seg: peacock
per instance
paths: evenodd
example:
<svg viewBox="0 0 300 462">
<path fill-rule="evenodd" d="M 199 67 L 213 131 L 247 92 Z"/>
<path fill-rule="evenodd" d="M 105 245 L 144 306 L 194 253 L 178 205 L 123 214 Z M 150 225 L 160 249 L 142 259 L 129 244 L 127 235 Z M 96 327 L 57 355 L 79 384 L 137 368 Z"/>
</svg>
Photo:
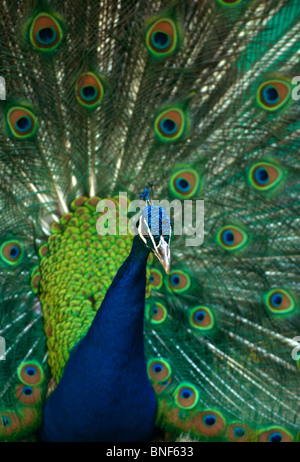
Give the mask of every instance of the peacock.
<svg viewBox="0 0 300 462">
<path fill-rule="evenodd" d="M 298 0 L 64 0 L 1 0 L 0 37 L 1 106 L 0 111 L 0 298 L 0 441 L 175 441 L 188 438 L 193 441 L 270 442 L 300 441 L 299 346 L 300 325 L 299 228 L 300 181 L 299 136 L 299 52 L 300 4 Z M 130 206 L 138 200 L 137 214 Z M 197 204 L 203 205 L 199 216 Z"/>
</svg>

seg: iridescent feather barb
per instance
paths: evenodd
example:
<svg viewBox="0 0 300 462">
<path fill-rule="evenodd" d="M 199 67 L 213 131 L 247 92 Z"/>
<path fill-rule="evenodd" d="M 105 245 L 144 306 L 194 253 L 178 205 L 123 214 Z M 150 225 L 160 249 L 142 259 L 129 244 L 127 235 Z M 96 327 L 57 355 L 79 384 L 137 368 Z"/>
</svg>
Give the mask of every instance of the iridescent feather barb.
<svg viewBox="0 0 300 462">
<path fill-rule="evenodd" d="M 299 276 L 299 103 L 293 77 L 300 75 L 298 42 L 300 6 L 298 0 L 212 0 L 179 2 L 115 0 L 83 2 L 37 0 L 30 2 L 1 2 L 0 36 L 0 74 L 6 81 L 6 100 L 1 101 L 0 172 L 0 334 L 6 341 L 6 361 L 0 361 L 0 440 L 29 440 L 40 428 L 47 391 L 62 390 L 65 382 L 88 370 L 76 366 L 72 375 L 72 361 L 98 322 L 101 302 L 106 306 L 124 271 L 133 281 L 119 293 L 117 303 L 111 303 L 116 318 L 107 317 L 103 335 L 118 328 L 118 339 L 130 344 L 122 332 L 122 314 L 138 286 L 145 299 L 144 326 L 137 329 L 145 345 L 144 371 L 126 383 L 112 374 L 109 382 L 113 392 L 122 387 L 124 399 L 131 403 L 130 386 L 140 383 L 140 390 L 153 413 L 152 388 L 155 393 L 157 408 L 155 423 L 172 442 L 180 435 L 202 441 L 299 441 L 299 360 L 292 357 L 300 333 L 299 312 L 300 283 Z M 167 276 L 153 253 L 162 237 L 169 246 L 159 213 L 149 201 L 149 181 L 155 185 L 155 200 L 205 200 L 204 245 L 185 246 L 185 236 L 172 236 L 171 251 L 172 265 Z M 127 191 L 129 200 L 138 198 L 142 190 L 151 210 L 153 237 L 138 236 L 145 246 L 130 234 L 111 236 L 97 233 L 97 202 L 105 197 L 115 205 L 117 226 L 123 217 L 118 192 Z M 94 410 L 87 417 L 79 405 L 73 406 L 72 423 L 63 430 L 71 433 L 77 417 L 86 423 L 85 430 L 97 440 L 110 437 L 107 428 L 97 434 L 93 421 L 102 411 L 92 399 L 94 391 L 106 386 L 104 380 L 96 385 L 87 373 L 85 407 Z M 110 415 L 130 430 L 138 423 L 138 406 L 124 407 L 111 404 Z M 120 365 L 111 348 L 101 356 L 103 373 Z M 146 281 L 133 279 L 135 264 L 140 277 L 144 274 L 140 264 L 150 251 L 145 273 Z M 142 438 L 150 438 L 151 428 L 145 426 Z M 125 265 L 131 249 L 132 272 Z M 143 304 L 141 297 L 130 309 Z M 126 418 L 136 416 L 129 426 Z"/>
</svg>

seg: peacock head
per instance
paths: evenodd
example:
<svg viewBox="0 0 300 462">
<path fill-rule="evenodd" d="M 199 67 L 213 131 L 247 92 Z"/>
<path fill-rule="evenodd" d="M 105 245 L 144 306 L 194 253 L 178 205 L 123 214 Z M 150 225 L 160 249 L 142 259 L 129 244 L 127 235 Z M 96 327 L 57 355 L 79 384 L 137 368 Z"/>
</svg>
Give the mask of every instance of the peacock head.
<svg viewBox="0 0 300 462">
<path fill-rule="evenodd" d="M 166 212 L 162 207 L 151 205 L 144 208 L 140 216 L 137 226 L 139 236 L 147 247 L 154 253 L 161 263 L 167 274 L 170 272 L 170 246 L 172 227 L 171 221 Z"/>
</svg>

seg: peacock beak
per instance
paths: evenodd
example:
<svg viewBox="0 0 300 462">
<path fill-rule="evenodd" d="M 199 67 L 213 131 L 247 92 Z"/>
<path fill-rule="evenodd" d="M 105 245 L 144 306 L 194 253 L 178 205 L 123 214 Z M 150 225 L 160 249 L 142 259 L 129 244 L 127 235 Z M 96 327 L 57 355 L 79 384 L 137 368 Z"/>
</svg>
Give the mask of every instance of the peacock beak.
<svg viewBox="0 0 300 462">
<path fill-rule="evenodd" d="M 171 259 L 170 254 L 170 247 L 168 243 L 166 241 L 163 236 L 160 236 L 160 240 L 159 243 L 153 251 L 153 252 L 161 263 L 166 273 L 169 274 L 170 270 Z"/>
<path fill-rule="evenodd" d="M 161 207 L 155 206 L 146 206 L 143 210 L 138 221 L 137 227 L 139 236 L 147 247 L 151 249 L 161 263 L 167 274 L 169 274 L 171 261 L 170 254 L 170 245 L 172 229 L 171 222 L 166 213 Z"/>
</svg>

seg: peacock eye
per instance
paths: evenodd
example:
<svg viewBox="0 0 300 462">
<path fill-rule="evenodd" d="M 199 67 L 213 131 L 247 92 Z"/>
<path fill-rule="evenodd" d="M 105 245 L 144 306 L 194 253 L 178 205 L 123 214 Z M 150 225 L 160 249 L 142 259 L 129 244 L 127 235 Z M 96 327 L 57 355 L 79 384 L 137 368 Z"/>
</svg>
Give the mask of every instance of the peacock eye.
<svg viewBox="0 0 300 462">
<path fill-rule="evenodd" d="M 288 431 L 281 427 L 272 427 L 270 428 L 265 430 L 260 433 L 258 437 L 258 441 L 261 442 L 291 442 L 293 441 L 293 437 Z"/>
<path fill-rule="evenodd" d="M 204 331 L 211 330 L 214 326 L 215 322 L 213 313 L 212 312 L 209 308 L 202 306 L 198 306 L 200 307 L 196 307 L 191 311 L 189 321 L 190 319 L 190 324 L 195 328 Z"/>
<path fill-rule="evenodd" d="M 39 384 L 43 381 L 44 377 L 43 369 L 41 367 L 37 362 L 29 361 L 31 362 L 26 362 L 20 365 L 18 369 L 18 377 L 21 382 L 26 385 L 33 386 L 35 386 Z"/>
<path fill-rule="evenodd" d="M 185 130 L 186 126 L 186 116 L 182 110 L 176 107 L 164 111 L 157 116 L 155 120 L 154 127 L 155 132 L 159 140 L 165 142 L 171 142 L 179 140 L 182 136 Z"/>
<path fill-rule="evenodd" d="M 229 440 L 233 442 L 244 441 L 249 440 L 249 434 L 251 437 L 251 430 L 242 422 L 235 422 L 228 425 L 226 431 L 226 436 Z"/>
<path fill-rule="evenodd" d="M 237 438 L 241 438 L 244 437 L 246 432 L 244 428 L 240 427 L 236 427 L 233 432 L 235 437 Z"/>
<path fill-rule="evenodd" d="M 32 395 L 33 392 L 32 387 L 24 387 L 22 390 L 23 394 L 27 395 L 28 396 Z"/>
<path fill-rule="evenodd" d="M 57 48 L 61 41 L 63 37 L 62 29 L 59 23 L 52 15 L 46 13 L 42 13 L 35 17 L 32 23 L 30 30 L 30 39 L 33 46 L 37 49 L 41 51 L 46 52 L 52 51 Z"/>
<path fill-rule="evenodd" d="M 217 242 L 225 249 L 230 251 L 239 249 L 243 247 L 248 241 L 247 234 L 241 229 L 235 226 L 224 226 L 219 232 L 217 236 Z"/>
<path fill-rule="evenodd" d="M 257 97 L 256 95 L 257 102 L 261 107 L 268 111 L 273 111 L 277 110 L 285 104 L 287 103 L 290 98 L 291 92 L 291 87 L 290 83 L 286 80 L 275 79 L 266 81 L 260 85 L 257 91 Z"/>
<path fill-rule="evenodd" d="M 258 183 L 264 185 L 268 182 L 269 178 L 268 170 L 264 167 L 260 167 L 258 168 L 257 168 L 254 175 L 255 175 L 255 178 Z"/>
<path fill-rule="evenodd" d="M 200 323 L 202 322 L 205 317 L 206 313 L 204 312 L 206 311 L 201 310 L 197 311 L 197 312 L 195 316 L 195 320 Z"/>
<path fill-rule="evenodd" d="M 270 105 L 275 104 L 279 101 L 279 94 L 277 88 L 272 85 L 267 85 L 262 91 L 262 95 L 264 100 Z"/>
<path fill-rule="evenodd" d="M 192 391 L 189 389 L 182 389 L 180 393 L 180 395 L 183 399 L 187 399 L 191 397 L 192 395 Z"/>
<path fill-rule="evenodd" d="M 23 249 L 23 248 L 19 242 L 14 240 L 10 240 L 3 243 L 0 248 L 0 256 L 2 260 L 6 263 L 11 266 L 16 266 L 21 263 L 24 254 Z"/>
<path fill-rule="evenodd" d="M 56 30 L 52 27 L 45 27 L 38 30 L 36 36 L 38 42 L 42 45 L 49 45 L 53 44 L 57 36 Z"/>
<path fill-rule="evenodd" d="M 163 370 L 163 366 L 160 364 L 155 364 L 152 368 L 155 373 L 159 373 Z"/>
<path fill-rule="evenodd" d="M 151 41 L 154 48 L 156 48 L 157 52 L 159 50 L 165 50 L 170 45 L 171 39 L 169 34 L 165 32 L 157 30 L 158 31 L 154 31 L 151 36 Z"/>
<path fill-rule="evenodd" d="M 93 86 L 89 85 L 82 88 L 81 87 L 80 93 L 83 99 L 85 99 L 85 101 L 89 101 L 94 100 L 98 93 L 97 88 Z"/>
<path fill-rule="evenodd" d="M 18 118 L 16 122 L 16 128 L 21 132 L 27 132 L 32 126 L 32 122 L 29 116 L 23 116 L 19 118 Z"/>
<path fill-rule="evenodd" d="M 169 291 L 178 293 L 186 291 L 190 287 L 191 283 L 191 281 L 189 275 L 185 272 L 178 270 L 173 270 L 169 275 L 168 280 L 167 287 Z"/>
<path fill-rule="evenodd" d="M 226 427 L 226 422 L 224 418 L 221 413 L 216 410 L 211 409 L 205 410 L 197 413 L 194 419 L 194 425 L 196 430 L 201 434 L 208 437 L 214 437 L 222 433 Z"/>
<path fill-rule="evenodd" d="M 172 175 L 170 182 L 170 187 L 171 191 L 176 197 L 183 198 L 188 198 L 194 195 L 197 191 L 199 187 L 200 183 L 199 176 L 195 170 L 190 168 L 181 169 Z"/>
<path fill-rule="evenodd" d="M 29 386 L 18 385 L 16 388 L 15 395 L 18 401 L 19 401 L 24 404 L 28 405 L 32 405 L 40 401 L 41 396 L 41 392 L 39 387 L 33 386 L 35 387 Z"/>
<path fill-rule="evenodd" d="M 177 275 L 173 275 L 170 279 L 171 284 L 175 287 L 179 285 L 180 279 L 181 278 Z"/>
<path fill-rule="evenodd" d="M 154 289 L 160 289 L 163 283 L 163 277 L 162 273 L 158 270 L 157 269 L 153 269 L 151 270 L 151 274 L 149 280 L 149 281 Z"/>
<path fill-rule="evenodd" d="M 10 425 L 11 421 L 7 416 L 2 416 L 2 422 L 4 427 L 8 427 Z"/>
<path fill-rule="evenodd" d="M 279 167 L 275 165 L 270 163 L 265 162 L 263 163 L 257 163 L 252 166 L 249 172 L 249 178 L 250 182 L 255 189 L 263 191 L 272 188 L 280 183 L 283 178 L 283 171 Z"/>
<path fill-rule="evenodd" d="M 283 299 L 283 295 L 279 293 L 274 293 L 276 294 L 272 295 L 271 300 L 272 305 L 278 308 L 282 303 Z"/>
<path fill-rule="evenodd" d="M 150 379 L 156 382 L 161 382 L 165 381 L 170 377 L 171 373 L 171 369 L 170 365 L 167 361 L 160 358 L 156 358 L 158 359 L 152 359 L 148 361 L 147 369 L 148 371 L 148 375 Z"/>
<path fill-rule="evenodd" d="M 169 380 L 168 379 L 159 383 L 164 386 L 168 384 L 169 384 Z"/>
<path fill-rule="evenodd" d="M 270 434 L 269 438 L 269 442 L 281 442 L 282 440 L 282 434 L 278 432 L 273 432 L 275 433 Z"/>
<path fill-rule="evenodd" d="M 175 399 L 176 403 L 180 408 L 191 409 L 196 406 L 197 403 L 199 398 L 199 393 L 196 387 L 193 385 L 187 382 L 183 382 L 175 391 Z"/>
<path fill-rule="evenodd" d="M 176 181 L 176 185 L 177 189 L 181 191 L 182 192 L 188 192 L 191 188 L 190 183 L 184 178 L 178 178 Z"/>
<path fill-rule="evenodd" d="M 37 372 L 35 368 L 33 367 L 27 367 L 25 370 L 26 374 L 30 376 L 34 376 Z"/>
<path fill-rule="evenodd" d="M 103 98 L 104 94 L 104 89 L 101 80 L 93 73 L 89 72 L 81 75 L 78 80 L 76 86 L 76 95 L 77 99 L 82 106 L 92 109 L 99 105 Z"/>
<path fill-rule="evenodd" d="M 177 131 L 177 125 L 175 121 L 169 118 L 163 118 L 160 122 L 160 130 L 166 135 L 170 135 Z"/>
<path fill-rule="evenodd" d="M 234 244 L 235 238 L 234 232 L 231 230 L 225 230 L 222 235 L 222 239 L 224 244 L 230 246 L 230 245 Z"/>
<path fill-rule="evenodd" d="M 20 254 L 21 251 L 19 246 L 15 245 L 11 248 L 10 253 L 10 257 L 13 259 L 17 258 Z"/>
<path fill-rule="evenodd" d="M 207 414 L 209 415 L 206 415 L 203 419 L 204 424 L 208 426 L 212 426 L 215 425 L 217 420 L 215 416 L 213 415 Z"/>
<path fill-rule="evenodd" d="M 296 305 L 294 300 L 291 294 L 289 294 L 286 290 L 280 289 L 275 289 L 268 292 L 264 297 L 265 303 L 269 310 L 276 314 L 284 314 L 293 311 Z"/>
<path fill-rule="evenodd" d="M 165 320 L 167 316 L 167 311 L 166 307 L 162 304 L 157 302 L 154 306 L 155 307 L 148 306 L 147 311 L 147 318 L 150 319 L 151 323 L 154 324 L 160 324 L 165 321 Z"/>
<path fill-rule="evenodd" d="M 29 109 L 17 106 L 10 109 L 7 114 L 7 122 L 10 130 L 13 136 L 17 138 L 22 139 L 29 138 L 35 134 L 37 127 L 37 122 L 35 116 Z"/>
<path fill-rule="evenodd" d="M 146 36 L 146 45 L 150 54 L 154 57 L 158 58 L 162 58 L 166 57 L 170 55 L 177 49 L 178 45 L 178 34 L 177 27 L 176 23 L 172 20 L 168 18 L 161 18 L 154 23 L 148 30 Z"/>
</svg>

